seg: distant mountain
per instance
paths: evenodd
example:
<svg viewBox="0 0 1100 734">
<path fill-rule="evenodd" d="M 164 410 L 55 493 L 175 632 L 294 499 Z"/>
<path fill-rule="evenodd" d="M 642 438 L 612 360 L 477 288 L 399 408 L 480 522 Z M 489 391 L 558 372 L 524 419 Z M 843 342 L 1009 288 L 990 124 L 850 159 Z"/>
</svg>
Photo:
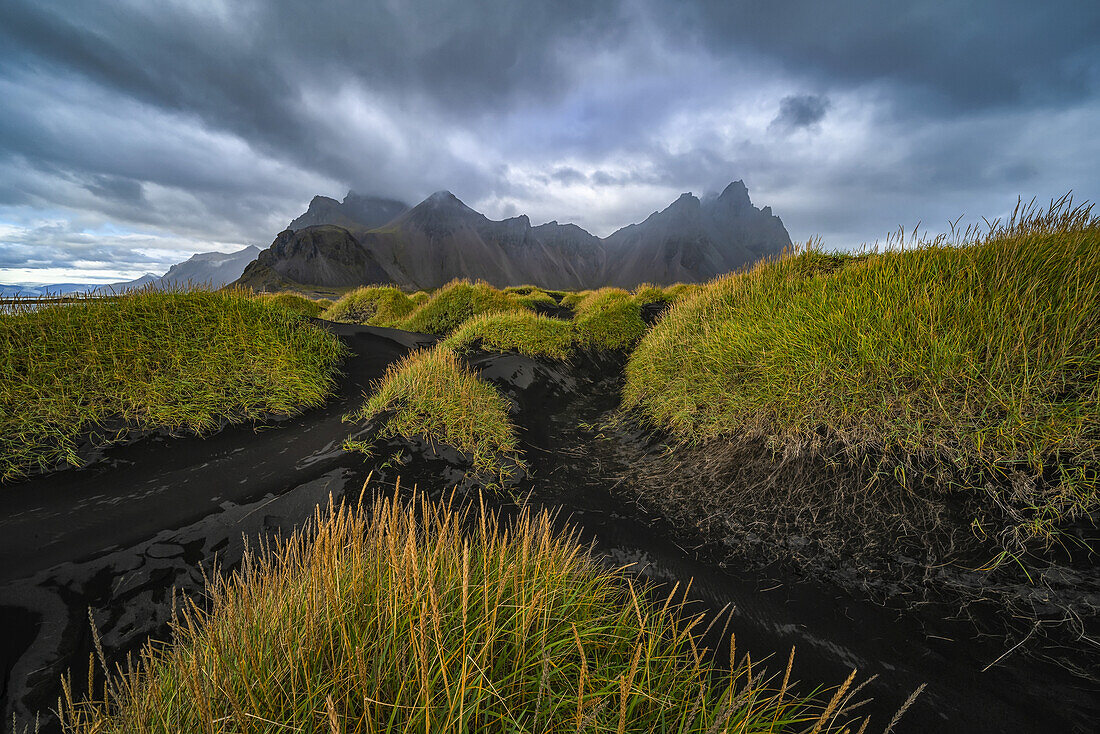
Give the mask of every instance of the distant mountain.
<svg viewBox="0 0 1100 734">
<path fill-rule="evenodd" d="M 232 253 L 209 252 L 195 254 L 186 261 L 173 265 L 162 277 L 149 272 L 135 280 L 96 287 L 94 292 L 101 293 L 111 292 L 116 293 L 148 286 L 161 287 L 176 287 L 190 284 L 215 288 L 220 288 L 239 279 L 245 269 L 262 251 L 258 246 L 251 245 Z"/>
<path fill-rule="evenodd" d="M 95 285 L 85 284 L 62 283 L 40 286 L 12 285 L 0 284 L 0 297 L 36 297 L 63 295 L 85 292 L 96 287 Z"/>
<path fill-rule="evenodd" d="M 182 285 L 189 283 L 208 285 L 214 288 L 219 288 L 238 279 L 247 265 L 263 251 L 255 245 L 250 245 L 241 250 L 229 254 L 216 252 L 200 253 L 194 255 L 186 261 L 172 266 L 160 280 L 163 284 Z"/>
<path fill-rule="evenodd" d="M 766 256 L 778 253 L 791 245 L 790 237 L 780 219 L 766 206 L 762 211 L 751 205 L 747 189 L 741 180 L 730 184 L 720 195 L 701 200 L 687 192 L 665 209 L 654 213 L 643 222 L 622 228 L 603 240 L 607 254 L 599 279 L 600 284 L 630 287 L 640 282 L 668 283 L 704 280 L 721 273 L 732 271 Z"/>
<path fill-rule="evenodd" d="M 143 288 L 158 281 L 162 277 L 152 273 L 147 273 L 134 280 L 109 284 L 93 288 L 91 292 L 99 294 L 110 293 L 121 293 L 125 291 Z"/>
<path fill-rule="evenodd" d="M 457 277 L 481 279 L 498 286 L 533 284 L 556 289 L 579 289 L 613 285 L 631 287 L 645 281 L 661 284 L 702 281 L 781 251 L 792 243 L 780 219 L 766 206 L 762 211 L 751 204 L 743 181 L 731 183 L 720 195 L 699 199 L 688 193 L 639 224 L 630 225 L 602 240 L 575 225 L 552 222 L 533 227 L 526 215 L 495 222 L 467 206 L 448 191 L 436 192 L 411 209 L 396 201 L 348 194 L 343 203 L 326 197 L 314 197 L 309 206 L 241 276 L 239 285 L 269 290 L 307 286 L 321 287 L 386 282 L 409 288 L 435 288 Z"/>
<path fill-rule="evenodd" d="M 195 254 L 186 261 L 174 265 L 163 275 L 147 273 L 134 280 L 109 284 L 76 284 L 68 283 L 39 286 L 0 285 L 0 295 L 7 297 L 17 296 L 36 297 L 51 295 L 65 295 L 73 293 L 119 293 L 152 285 L 156 287 L 184 286 L 190 284 L 220 288 L 240 278 L 246 266 L 262 252 L 260 248 L 251 245 L 241 250 L 231 253 L 212 252 Z"/>
</svg>

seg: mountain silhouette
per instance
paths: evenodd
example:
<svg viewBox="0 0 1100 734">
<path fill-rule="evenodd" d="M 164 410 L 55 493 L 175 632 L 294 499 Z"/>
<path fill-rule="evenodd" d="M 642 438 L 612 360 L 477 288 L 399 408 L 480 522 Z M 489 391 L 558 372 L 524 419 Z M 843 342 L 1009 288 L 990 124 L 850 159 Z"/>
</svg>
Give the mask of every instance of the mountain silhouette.
<svg viewBox="0 0 1100 734">
<path fill-rule="evenodd" d="M 767 208 L 753 207 L 744 183 L 736 180 L 720 194 L 700 199 L 687 192 L 666 208 L 601 240 L 574 224 L 547 223 L 533 227 L 526 215 L 496 221 L 470 208 L 449 191 L 437 191 L 411 209 L 397 200 L 348 194 L 342 202 L 320 196 L 246 268 L 237 284 L 260 290 L 279 290 L 298 286 L 335 287 L 387 282 L 406 288 L 434 289 L 456 278 L 482 279 L 498 287 L 531 283 L 546 288 L 575 290 L 609 285 L 629 287 L 642 283 L 700 282 L 779 252 L 792 243 L 782 221 Z"/>
</svg>

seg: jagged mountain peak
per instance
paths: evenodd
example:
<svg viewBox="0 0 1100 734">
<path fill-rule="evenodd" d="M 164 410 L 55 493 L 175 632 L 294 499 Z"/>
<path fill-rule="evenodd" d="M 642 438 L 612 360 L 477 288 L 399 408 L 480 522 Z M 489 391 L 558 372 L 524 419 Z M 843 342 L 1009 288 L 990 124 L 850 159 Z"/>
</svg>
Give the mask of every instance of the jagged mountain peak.
<svg viewBox="0 0 1100 734">
<path fill-rule="evenodd" d="M 292 221 L 287 229 L 299 230 L 307 227 L 328 224 L 344 227 L 354 231 L 363 231 L 382 226 L 399 216 L 409 208 L 405 203 L 392 199 L 370 195 L 361 195 L 350 189 L 342 202 L 330 197 L 317 195 L 312 199 L 306 212 Z"/>
<path fill-rule="evenodd" d="M 455 225 L 477 221 L 488 221 L 483 215 L 468 206 L 449 191 L 442 190 L 433 193 L 402 216 L 399 220 L 406 222 L 439 225 Z"/>
<path fill-rule="evenodd" d="M 286 254 L 266 251 L 262 259 L 269 272 L 253 273 L 275 283 L 279 278 L 322 285 L 354 279 L 359 269 L 382 268 L 393 283 L 406 287 L 431 288 L 457 277 L 482 278 L 496 285 L 535 283 L 545 287 L 574 289 L 615 285 L 631 287 L 641 282 L 664 283 L 702 281 L 779 251 L 791 241 L 781 221 L 768 210 L 752 207 L 744 181 L 736 180 L 717 193 L 699 197 L 687 191 L 639 224 L 628 225 L 602 240 L 574 224 L 560 224 L 556 219 L 533 228 L 526 214 L 495 221 L 474 210 L 448 190 L 438 190 L 410 209 L 395 201 L 350 192 L 342 203 L 326 197 L 315 197 L 308 212 L 291 224 L 291 229 L 332 225 L 345 228 L 346 234 L 318 231 L 298 232 Z M 383 222 L 363 220 L 375 214 L 380 202 L 401 212 Z M 369 281 L 377 283 L 377 270 Z"/>
<path fill-rule="evenodd" d="M 680 211 L 696 209 L 700 206 L 700 200 L 694 196 L 692 192 L 684 192 L 674 202 L 667 207 L 664 211 Z"/>
</svg>

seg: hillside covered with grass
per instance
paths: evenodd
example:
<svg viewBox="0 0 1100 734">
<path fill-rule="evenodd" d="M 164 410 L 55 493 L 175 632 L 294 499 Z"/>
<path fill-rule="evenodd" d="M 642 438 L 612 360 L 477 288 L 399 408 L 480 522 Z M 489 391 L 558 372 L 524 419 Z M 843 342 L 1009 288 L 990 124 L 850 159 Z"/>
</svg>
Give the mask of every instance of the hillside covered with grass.
<svg viewBox="0 0 1100 734">
<path fill-rule="evenodd" d="M 336 337 L 308 323 L 297 300 L 288 305 L 287 298 L 263 299 L 233 291 L 168 292 L 149 290 L 107 299 L 91 299 L 66 305 L 20 308 L 0 316 L 0 476 L 8 478 L 61 463 L 80 464 L 77 450 L 81 441 L 105 446 L 132 429 L 164 428 L 200 432 L 211 430 L 225 421 L 240 421 L 296 412 L 321 403 L 334 385 L 335 371 L 344 351 Z"/>
<path fill-rule="evenodd" d="M 724 495 L 730 514 L 743 516 L 737 505 L 781 493 L 791 503 L 834 502 L 837 520 L 858 529 L 864 517 L 852 510 L 871 497 L 883 514 L 900 513 L 934 495 L 966 506 L 971 532 L 1014 554 L 1031 540 L 1055 541 L 1066 524 L 1097 510 L 1100 457 L 1100 222 L 1087 207 L 1072 208 L 1063 201 L 1046 212 L 1023 209 L 982 236 L 949 243 L 942 238 L 910 249 L 855 255 L 825 253 L 813 248 L 714 280 L 676 303 L 640 343 L 628 362 L 623 404 L 686 447 L 701 447 L 700 452 L 742 457 L 751 445 L 762 466 L 755 472 L 739 470 L 741 488 Z M 942 512 L 932 524 L 957 523 Z M 920 532 L 901 521 L 901 532 Z M 802 466 L 783 474 L 783 464 Z"/>
</svg>

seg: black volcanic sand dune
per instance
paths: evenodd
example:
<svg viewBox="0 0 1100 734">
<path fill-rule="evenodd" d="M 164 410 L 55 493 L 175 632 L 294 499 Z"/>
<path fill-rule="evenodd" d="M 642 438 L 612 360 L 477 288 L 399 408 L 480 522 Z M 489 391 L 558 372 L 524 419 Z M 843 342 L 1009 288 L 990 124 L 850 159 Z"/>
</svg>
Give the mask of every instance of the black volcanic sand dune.
<svg viewBox="0 0 1100 734">
<path fill-rule="evenodd" d="M 526 214 L 496 222 L 473 210 L 448 191 L 438 191 L 413 208 L 392 200 L 348 194 L 343 203 L 326 197 L 315 197 L 306 213 L 294 220 L 246 270 L 237 283 L 257 290 L 306 289 L 389 283 L 411 290 L 437 288 L 456 278 L 481 279 L 497 287 L 532 284 L 551 289 L 580 290 L 611 285 L 631 288 L 645 282 L 668 285 L 678 282 L 701 282 L 785 250 L 792 242 L 781 220 L 768 207 L 754 208 L 744 183 L 736 180 L 720 194 L 700 199 L 687 192 L 670 206 L 601 240 L 578 226 L 554 221 L 533 227 Z"/>
<path fill-rule="evenodd" d="M 108 451 L 103 464 L 3 487 L 6 509 L 0 521 L 0 617 L 4 624 L 5 721 L 56 705 L 58 676 L 71 665 L 75 681 L 83 680 L 92 643 L 88 622 L 89 606 L 108 655 L 116 661 L 151 636 L 165 636 L 175 594 L 200 592 L 204 573 L 233 567 L 241 558 L 245 541 L 287 533 L 308 519 L 319 504 L 357 498 L 370 471 L 376 490 L 417 484 L 437 495 L 456 483 L 467 493 L 478 488 L 463 479 L 466 468 L 456 453 L 415 440 L 395 439 L 380 447 L 378 465 L 340 449 L 343 438 L 369 438 L 366 432 L 340 420 L 390 362 L 435 338 L 380 328 L 333 326 L 354 352 L 337 396 L 326 406 L 271 428 L 230 427 L 213 437 L 151 440 Z M 921 681 L 930 685 L 895 731 L 1037 732 L 1090 730 L 1100 713 L 1096 691 L 1059 668 L 1013 654 L 981 673 L 1005 651 L 995 640 L 973 640 L 967 626 L 894 611 L 852 598 L 830 587 L 770 573 L 740 573 L 708 567 L 670 540 L 670 529 L 634 503 L 632 489 L 621 482 L 629 467 L 651 461 L 659 445 L 646 435 L 610 426 L 622 384 L 622 357 L 582 354 L 570 365 L 513 355 L 474 355 L 468 363 L 510 399 L 532 476 L 511 490 L 539 506 L 561 508 L 560 524 L 576 523 L 604 564 L 626 566 L 660 584 L 692 581 L 688 595 L 706 610 L 734 605 L 730 624 L 740 648 L 780 669 L 791 644 L 797 646 L 796 678 L 808 683 L 838 683 L 854 667 L 879 677 L 870 687 L 871 709 L 879 728 Z M 515 506 L 489 496 L 506 514 Z"/>
</svg>

